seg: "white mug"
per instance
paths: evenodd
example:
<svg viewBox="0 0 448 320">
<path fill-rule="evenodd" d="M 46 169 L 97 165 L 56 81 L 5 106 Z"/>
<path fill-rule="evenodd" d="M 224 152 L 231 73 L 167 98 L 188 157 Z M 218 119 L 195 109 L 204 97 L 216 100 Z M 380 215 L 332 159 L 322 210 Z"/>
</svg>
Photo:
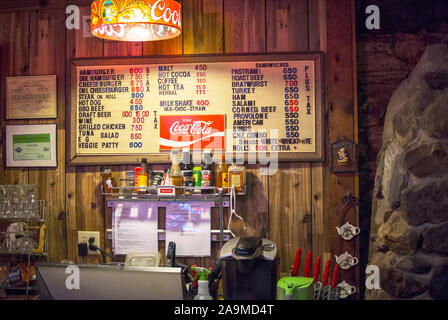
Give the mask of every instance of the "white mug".
<svg viewBox="0 0 448 320">
<path fill-rule="evenodd" d="M 357 264 L 358 264 L 359 260 L 358 258 L 354 257 L 347 252 L 344 253 L 339 256 L 339 257 L 335 255 L 335 257 L 336 261 L 340 268 L 344 270 L 348 269 Z"/>
<path fill-rule="evenodd" d="M 356 287 L 353 286 L 349 284 L 344 280 L 336 286 L 340 287 L 340 298 L 344 299 L 353 294 L 356 292 Z"/>
<path fill-rule="evenodd" d="M 360 228 L 358 227 L 356 227 L 347 222 L 343 225 L 339 227 L 336 227 L 338 234 L 345 240 L 349 240 L 360 233 Z"/>
</svg>

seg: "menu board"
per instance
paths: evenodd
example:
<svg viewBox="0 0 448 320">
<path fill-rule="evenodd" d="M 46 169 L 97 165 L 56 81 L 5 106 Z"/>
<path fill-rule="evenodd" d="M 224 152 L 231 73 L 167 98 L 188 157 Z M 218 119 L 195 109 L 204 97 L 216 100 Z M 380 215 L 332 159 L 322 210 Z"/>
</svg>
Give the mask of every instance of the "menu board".
<svg viewBox="0 0 448 320">
<path fill-rule="evenodd" d="M 100 60 L 73 60 L 71 71 L 71 160 L 86 158 L 90 164 L 96 156 L 119 162 L 127 157 L 133 159 L 139 155 L 154 155 L 157 160 L 168 159 L 169 149 L 183 148 L 224 150 L 229 153 L 278 153 L 280 160 L 322 160 L 322 75 L 322 57 L 318 54 L 310 55 L 187 56 L 164 58 L 143 58 Z"/>
</svg>

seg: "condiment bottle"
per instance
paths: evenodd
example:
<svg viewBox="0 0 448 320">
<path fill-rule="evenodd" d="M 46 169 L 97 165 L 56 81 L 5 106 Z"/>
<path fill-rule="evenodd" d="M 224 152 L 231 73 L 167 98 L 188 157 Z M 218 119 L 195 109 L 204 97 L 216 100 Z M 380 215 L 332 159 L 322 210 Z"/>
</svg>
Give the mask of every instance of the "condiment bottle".
<svg viewBox="0 0 448 320">
<path fill-rule="evenodd" d="M 171 185 L 175 186 L 179 188 L 176 188 L 176 195 L 178 195 L 182 193 L 182 173 L 179 164 L 178 154 L 177 150 L 173 150 L 171 154 L 172 165 L 169 171 L 169 176 L 171 180 Z"/>
<path fill-rule="evenodd" d="M 163 185 L 164 172 L 153 172 L 155 171 L 151 172 L 151 177 L 150 188 L 151 186 L 150 192 L 154 193 L 157 192 L 157 187 Z"/>
<path fill-rule="evenodd" d="M 193 191 L 192 187 L 194 186 L 194 182 L 193 173 L 192 171 L 187 171 L 183 173 L 183 190 L 184 194 L 189 195 L 193 193 Z"/>
<path fill-rule="evenodd" d="M 100 173 L 101 173 L 104 192 L 108 194 L 113 193 L 118 193 L 117 184 L 116 180 L 112 177 L 111 170 L 112 169 L 107 168 L 103 166 L 103 167 L 100 168 Z"/>
<path fill-rule="evenodd" d="M 168 186 L 172 185 L 170 176 L 169 175 L 169 169 L 165 169 L 164 171 L 161 185 L 166 186 Z"/>
<path fill-rule="evenodd" d="M 194 183 L 192 167 L 190 152 L 190 148 L 183 148 L 182 151 L 182 162 L 180 166 L 182 174 L 182 185 L 185 187 L 190 187 L 190 188 L 194 186 Z M 183 192 L 188 195 L 192 193 L 193 189 L 186 189 L 184 188 Z"/>
<path fill-rule="evenodd" d="M 244 192 L 245 186 L 246 174 L 244 165 L 241 165 L 236 163 L 232 163 L 232 164 L 229 168 L 228 172 L 229 178 L 229 188 L 230 188 L 234 187 L 236 192 Z"/>
<path fill-rule="evenodd" d="M 128 171 L 126 171 L 126 176 L 125 185 L 126 189 L 123 191 L 128 193 L 130 192 L 132 188 L 129 188 L 134 186 L 134 171 L 132 170 Z"/>
<path fill-rule="evenodd" d="M 141 161 L 141 166 L 140 164 L 141 171 L 138 176 L 137 181 L 137 186 L 140 187 L 139 192 L 140 193 L 147 193 L 148 179 L 147 159 L 146 158 L 142 158 Z"/>
<path fill-rule="evenodd" d="M 134 184 L 133 182 L 134 187 L 137 187 L 138 185 L 138 177 L 141 172 L 141 167 L 134 167 Z M 139 191 L 139 189 L 138 188 L 134 188 L 134 191 Z"/>
<path fill-rule="evenodd" d="M 205 150 L 204 153 L 204 163 L 202 167 L 201 176 L 201 186 L 204 187 L 209 187 L 211 186 L 212 176 L 212 159 L 211 150 Z M 202 189 L 202 193 L 210 193 L 212 189 L 204 189 L 203 191 Z"/>
<path fill-rule="evenodd" d="M 202 165 L 200 162 L 199 164 L 195 163 L 192 170 L 193 172 L 194 186 L 197 187 L 201 187 L 202 177 Z M 195 189 L 194 192 L 197 193 L 201 193 L 201 190 L 199 189 Z"/>
<path fill-rule="evenodd" d="M 228 175 L 229 166 L 225 161 L 225 155 L 223 152 L 220 156 L 220 160 L 221 162 L 216 165 L 215 170 L 215 175 L 216 187 L 217 189 L 222 188 L 224 193 L 227 193 L 229 184 Z"/>
</svg>

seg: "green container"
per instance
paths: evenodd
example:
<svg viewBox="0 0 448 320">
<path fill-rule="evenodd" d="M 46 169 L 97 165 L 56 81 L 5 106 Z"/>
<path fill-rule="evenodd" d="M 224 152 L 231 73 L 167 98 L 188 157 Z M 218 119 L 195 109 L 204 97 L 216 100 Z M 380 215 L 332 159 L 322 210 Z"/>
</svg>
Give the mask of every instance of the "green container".
<svg viewBox="0 0 448 320">
<path fill-rule="evenodd" d="M 199 187 L 201 186 L 202 174 L 202 167 L 198 166 L 195 166 L 192 171 L 193 171 L 194 186 Z"/>
<path fill-rule="evenodd" d="M 313 278 L 303 277 L 283 277 L 278 281 L 277 286 L 277 300 L 313 300 L 313 293 L 314 287 L 313 282 Z"/>
</svg>

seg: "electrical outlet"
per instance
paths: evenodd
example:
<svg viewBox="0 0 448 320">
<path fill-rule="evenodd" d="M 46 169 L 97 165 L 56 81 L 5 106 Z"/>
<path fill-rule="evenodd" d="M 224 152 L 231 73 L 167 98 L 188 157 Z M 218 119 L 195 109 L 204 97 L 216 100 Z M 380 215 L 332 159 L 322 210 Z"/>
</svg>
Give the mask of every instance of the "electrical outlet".
<svg viewBox="0 0 448 320">
<path fill-rule="evenodd" d="M 88 240 L 92 237 L 95 239 L 94 244 L 100 248 L 101 248 L 100 243 L 100 232 L 96 231 L 78 231 L 78 244 L 81 243 L 87 243 L 87 245 L 89 245 Z M 88 254 L 98 254 L 98 252 L 94 251 L 93 251 L 89 249 L 88 252 Z"/>
</svg>

